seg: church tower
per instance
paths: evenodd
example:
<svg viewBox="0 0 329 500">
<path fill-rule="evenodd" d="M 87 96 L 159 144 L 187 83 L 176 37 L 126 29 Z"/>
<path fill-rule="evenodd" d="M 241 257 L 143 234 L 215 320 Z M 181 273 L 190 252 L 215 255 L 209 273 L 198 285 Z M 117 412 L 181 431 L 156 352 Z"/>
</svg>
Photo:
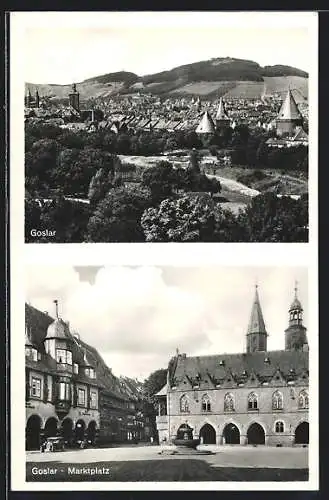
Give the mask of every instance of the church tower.
<svg viewBox="0 0 329 500">
<path fill-rule="evenodd" d="M 40 107 L 40 97 L 37 89 L 36 88 L 35 99 L 35 107 L 38 108 Z"/>
<path fill-rule="evenodd" d="M 220 97 L 219 105 L 217 111 L 215 121 L 216 119 L 216 129 L 219 130 L 230 127 L 230 119 L 227 114 L 224 105 L 222 97 Z"/>
<path fill-rule="evenodd" d="M 249 323 L 247 333 L 247 353 L 250 353 L 260 351 L 267 351 L 267 336 L 268 336 L 265 325 L 259 299 L 258 290 L 258 285 L 256 285 L 255 290 L 255 295 L 253 304 Z"/>
<path fill-rule="evenodd" d="M 78 112 L 80 111 L 79 93 L 76 88 L 76 84 L 73 84 L 71 93 L 69 95 L 69 105 Z"/>
<path fill-rule="evenodd" d="M 285 332 L 285 350 L 305 350 L 308 345 L 306 333 L 306 329 L 303 325 L 303 309 L 297 295 L 297 283 L 295 286 L 295 295 L 294 300 L 291 305 L 289 309 L 289 325 Z"/>
<path fill-rule="evenodd" d="M 31 106 L 32 108 L 33 100 L 30 89 L 28 89 L 28 93 L 26 97 L 25 103 L 26 107 L 30 108 Z"/>
</svg>

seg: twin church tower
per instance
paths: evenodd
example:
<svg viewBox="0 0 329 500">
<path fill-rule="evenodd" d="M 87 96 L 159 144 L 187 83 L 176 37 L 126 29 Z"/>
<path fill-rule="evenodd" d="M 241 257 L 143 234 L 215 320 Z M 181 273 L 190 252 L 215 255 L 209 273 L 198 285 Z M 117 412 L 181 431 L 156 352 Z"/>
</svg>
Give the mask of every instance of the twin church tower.
<svg viewBox="0 0 329 500">
<path fill-rule="evenodd" d="M 285 350 L 289 351 L 294 350 L 307 350 L 308 345 L 306 333 L 306 329 L 303 325 L 303 309 L 297 295 L 297 286 L 295 286 L 295 297 L 289 309 L 289 323 L 288 327 L 285 331 Z M 250 353 L 260 351 L 267 351 L 267 340 L 268 334 L 266 330 L 265 324 L 259 298 L 258 290 L 258 286 L 256 285 L 255 295 L 247 332 L 247 352 Z"/>
</svg>

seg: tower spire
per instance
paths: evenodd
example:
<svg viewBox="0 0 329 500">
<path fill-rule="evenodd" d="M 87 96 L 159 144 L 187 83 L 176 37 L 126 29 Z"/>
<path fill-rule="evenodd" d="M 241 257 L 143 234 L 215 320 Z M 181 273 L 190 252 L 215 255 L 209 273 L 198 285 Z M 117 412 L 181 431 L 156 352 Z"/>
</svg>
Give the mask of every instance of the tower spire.
<svg viewBox="0 0 329 500">
<path fill-rule="evenodd" d="M 57 319 L 59 318 L 58 309 L 58 301 L 57 299 L 53 301 L 55 305 L 55 314 Z"/>
<path fill-rule="evenodd" d="M 267 333 L 259 298 L 258 289 L 258 283 L 256 280 L 255 287 L 255 293 L 249 322 L 247 332 L 247 352 L 263 351 L 267 351 Z"/>
<path fill-rule="evenodd" d="M 295 281 L 294 292 L 294 299 L 290 306 L 289 311 L 289 325 L 285 332 L 285 350 L 303 350 L 305 345 L 307 345 L 306 329 L 303 325 L 303 308 L 301 303 L 298 297 L 298 283 L 299 282 Z"/>
</svg>

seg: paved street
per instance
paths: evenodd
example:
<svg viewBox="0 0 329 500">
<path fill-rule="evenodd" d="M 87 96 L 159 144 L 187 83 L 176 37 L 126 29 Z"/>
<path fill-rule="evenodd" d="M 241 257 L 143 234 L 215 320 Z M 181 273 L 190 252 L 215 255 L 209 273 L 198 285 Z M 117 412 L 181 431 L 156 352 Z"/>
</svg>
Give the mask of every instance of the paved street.
<svg viewBox="0 0 329 500">
<path fill-rule="evenodd" d="M 199 449 L 214 452 L 211 454 L 175 455 L 159 454 L 165 448 L 158 446 L 139 446 L 95 449 L 73 450 L 61 452 L 46 453 L 34 452 L 27 452 L 27 462 L 31 462 L 35 463 L 42 462 L 81 463 L 96 464 L 100 462 L 109 462 L 159 460 L 189 459 L 206 461 L 210 465 L 218 467 L 265 468 L 296 469 L 304 469 L 308 467 L 308 448 L 292 448 L 286 447 L 282 448 L 268 447 L 231 446 L 217 447 L 209 445 L 210 446 L 200 446 Z"/>
</svg>

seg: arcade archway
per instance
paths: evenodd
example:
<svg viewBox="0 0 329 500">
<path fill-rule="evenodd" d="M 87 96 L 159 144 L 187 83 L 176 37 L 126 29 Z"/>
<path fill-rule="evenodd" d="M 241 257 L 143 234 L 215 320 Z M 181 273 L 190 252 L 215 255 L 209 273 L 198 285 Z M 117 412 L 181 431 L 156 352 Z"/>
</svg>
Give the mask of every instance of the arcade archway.
<svg viewBox="0 0 329 500">
<path fill-rule="evenodd" d="M 309 423 L 307 422 L 302 422 L 296 427 L 295 432 L 295 444 L 309 444 Z"/>
<path fill-rule="evenodd" d="M 235 424 L 231 423 L 230 423 L 225 426 L 225 427 L 223 431 L 223 444 L 240 444 L 240 432 L 238 428 Z"/>
<path fill-rule="evenodd" d="M 248 427 L 247 436 L 248 444 L 263 445 L 265 444 L 265 433 L 263 428 L 260 424 L 256 423 L 252 423 L 254 424 L 251 424 L 249 428 Z"/>
<path fill-rule="evenodd" d="M 75 431 L 75 440 L 78 441 L 84 441 L 85 433 L 85 422 L 82 420 L 78 420 L 76 424 Z"/>
<path fill-rule="evenodd" d="M 93 445 L 95 444 L 96 434 L 97 425 L 95 421 L 91 421 L 88 426 L 87 431 L 87 440 Z"/>
<path fill-rule="evenodd" d="M 26 449 L 29 450 L 35 450 L 40 448 L 40 444 L 41 418 L 37 415 L 33 415 L 31 416 L 30 416 L 27 422 L 26 431 Z"/>
<path fill-rule="evenodd" d="M 201 444 L 216 444 L 216 432 L 212 425 L 211 425 L 207 423 L 200 429 L 200 436 Z"/>
<path fill-rule="evenodd" d="M 73 437 L 73 423 L 71 419 L 69 418 L 65 418 L 62 423 L 61 428 L 61 434 L 64 440 L 67 445 L 72 445 Z"/>
<path fill-rule="evenodd" d="M 51 437 L 55 437 L 57 434 L 57 422 L 56 418 L 52 417 L 47 419 L 44 429 L 44 435 L 46 438 Z"/>
</svg>

